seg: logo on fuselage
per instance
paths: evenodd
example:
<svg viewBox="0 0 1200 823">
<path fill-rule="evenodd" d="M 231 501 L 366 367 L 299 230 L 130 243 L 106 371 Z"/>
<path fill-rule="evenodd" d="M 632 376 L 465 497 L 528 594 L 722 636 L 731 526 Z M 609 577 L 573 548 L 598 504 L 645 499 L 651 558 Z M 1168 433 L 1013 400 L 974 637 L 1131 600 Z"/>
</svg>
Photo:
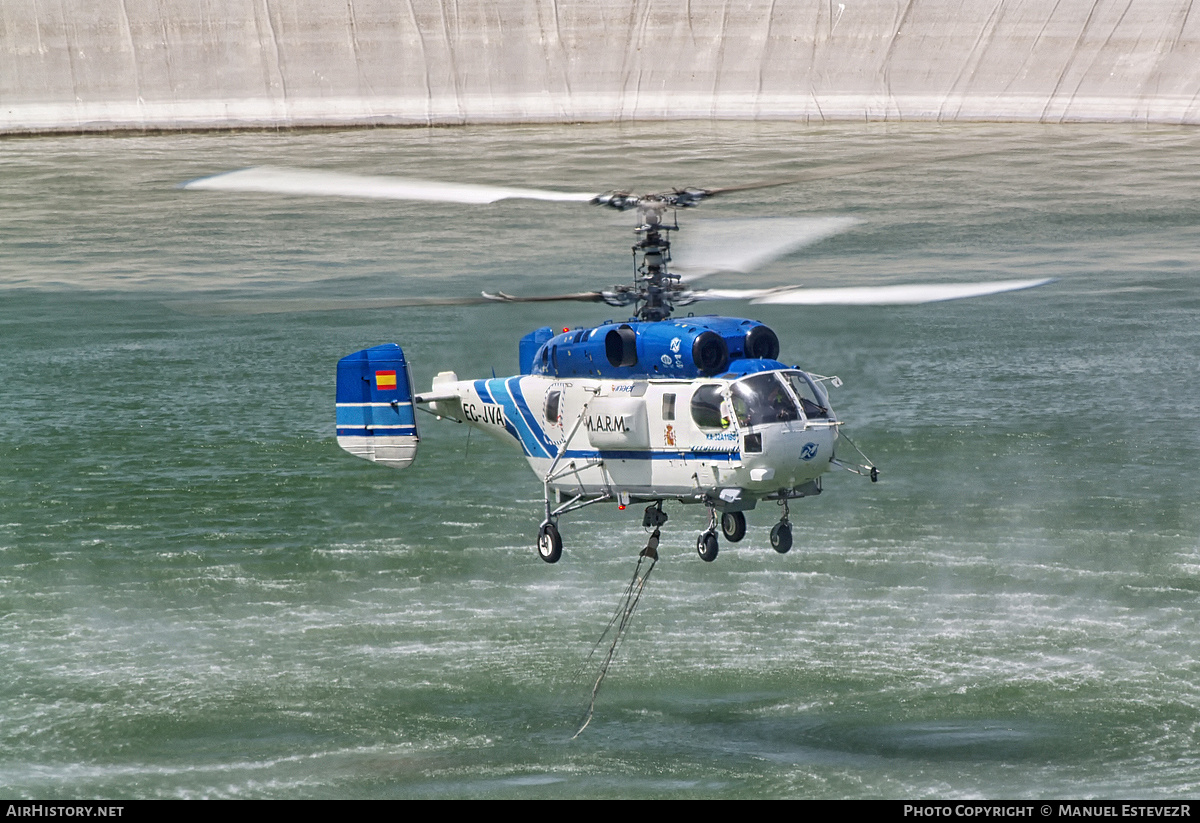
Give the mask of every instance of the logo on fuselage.
<svg viewBox="0 0 1200 823">
<path fill-rule="evenodd" d="M 817 443 L 812 442 L 808 442 L 803 447 L 800 454 L 801 459 L 805 461 L 810 461 L 816 456 L 819 448 Z"/>
<path fill-rule="evenodd" d="M 618 415 L 595 415 L 587 418 L 585 424 L 587 431 L 592 432 L 615 432 L 624 433 L 629 431 L 625 417 Z"/>
</svg>

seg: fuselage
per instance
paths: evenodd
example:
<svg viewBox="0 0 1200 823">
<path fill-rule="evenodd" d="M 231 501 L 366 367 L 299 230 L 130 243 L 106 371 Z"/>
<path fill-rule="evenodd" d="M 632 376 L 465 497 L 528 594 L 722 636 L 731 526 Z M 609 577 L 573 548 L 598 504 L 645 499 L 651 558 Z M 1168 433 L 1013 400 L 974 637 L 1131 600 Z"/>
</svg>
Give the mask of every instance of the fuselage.
<svg viewBox="0 0 1200 823">
<path fill-rule="evenodd" d="M 439 398 L 431 410 L 455 418 L 520 448 L 536 475 L 560 495 L 607 496 L 630 501 L 671 499 L 708 503 L 725 510 L 750 509 L 761 498 L 774 495 L 797 496 L 829 468 L 837 440 L 837 422 L 821 384 L 809 374 L 774 361 L 757 361 L 749 374 L 743 369 L 712 377 L 620 379 L 529 374 L 505 378 L 460 381 L 451 373 L 440 374 L 432 389 Z"/>
<path fill-rule="evenodd" d="M 760 322 L 738 318 L 691 316 L 674 321 L 614 323 L 555 334 L 545 327 L 523 337 L 520 348 L 521 374 L 503 378 L 460 380 L 454 372 L 438 373 L 429 392 L 412 393 L 407 361 L 395 343 L 374 347 L 341 359 L 338 372 L 338 443 L 354 455 L 402 469 L 414 460 L 419 439 L 414 411 L 419 407 L 472 426 L 520 449 L 535 474 L 566 508 L 610 500 L 621 503 L 675 499 L 731 512 L 751 509 L 764 498 L 785 500 L 820 493 L 819 477 L 834 464 L 839 425 L 820 378 L 778 361 L 778 337 Z M 547 523 L 559 512 L 547 505 Z"/>
</svg>

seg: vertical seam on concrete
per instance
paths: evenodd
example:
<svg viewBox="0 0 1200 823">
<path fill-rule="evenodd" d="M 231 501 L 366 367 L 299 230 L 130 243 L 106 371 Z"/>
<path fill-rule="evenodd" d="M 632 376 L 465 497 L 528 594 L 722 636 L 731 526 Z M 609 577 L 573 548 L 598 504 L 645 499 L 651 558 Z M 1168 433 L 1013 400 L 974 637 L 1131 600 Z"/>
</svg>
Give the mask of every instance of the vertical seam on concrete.
<svg viewBox="0 0 1200 823">
<path fill-rule="evenodd" d="M 130 58 L 137 104 L 137 109 L 140 115 L 142 111 L 143 98 L 136 49 L 132 33 L 132 28 L 127 6 L 127 0 L 120 0 L 120 15 L 123 26 L 126 42 L 130 51 Z"/>
<path fill-rule="evenodd" d="M 560 68 L 569 106 L 574 109 L 574 101 L 570 73 L 570 59 L 565 48 L 561 25 L 561 18 L 557 0 L 550 0 L 554 21 Z"/>
<path fill-rule="evenodd" d="M 466 122 L 466 112 L 464 100 L 464 94 L 456 52 L 454 46 L 455 39 L 452 34 L 445 3 L 440 2 L 436 4 L 439 11 L 445 48 L 447 53 L 447 66 L 454 91 L 454 101 L 460 122 Z M 457 11 L 457 2 L 454 7 Z M 429 94 L 432 100 L 432 93 Z"/>
<path fill-rule="evenodd" d="M 989 14 L 988 18 L 971 48 L 956 77 L 947 90 L 938 114 L 937 121 L 941 122 L 952 96 L 959 87 L 968 71 L 967 79 L 970 79 L 983 61 L 984 54 L 991 45 L 992 36 L 1003 13 L 1004 0 L 997 0 Z M 962 111 L 962 97 L 960 96 L 952 117 L 956 117 Z"/>
<path fill-rule="evenodd" d="M 416 15 L 412 0 L 407 0 L 407 7 L 409 16 L 417 35 L 421 51 L 421 60 L 424 67 L 425 91 L 426 102 L 425 106 L 426 112 L 425 119 L 427 124 L 432 124 L 432 109 L 433 103 L 429 63 L 424 35 Z"/>
<path fill-rule="evenodd" d="M 1069 54 L 1066 62 L 1058 74 L 1058 78 L 1045 103 L 1040 120 L 1045 121 L 1048 114 L 1064 83 L 1067 73 L 1075 63 L 1075 59 L 1097 9 L 1100 0 L 1094 0 L 1076 38 L 1075 43 Z M 1066 122 L 1067 115 L 1074 98 L 1073 91 L 1058 118 L 1058 123 Z"/>
<path fill-rule="evenodd" d="M 363 70 L 361 49 L 358 37 L 358 29 L 353 0 L 346 0 L 347 6 L 350 41 L 352 53 L 355 61 L 357 79 L 360 89 L 364 86 L 370 96 L 374 96 L 373 84 Z"/>
<path fill-rule="evenodd" d="M 891 88 L 891 72 L 890 65 L 892 54 L 899 36 L 906 22 L 912 7 L 912 0 L 906 0 L 903 10 L 890 39 L 881 64 L 886 97 L 890 101 L 896 100 Z M 903 114 L 897 101 L 895 105 L 896 114 L 903 120 Z M 885 101 L 884 118 L 887 121 L 889 104 Z"/>
<path fill-rule="evenodd" d="M 270 36 L 276 72 L 279 78 L 280 89 L 285 120 L 289 119 L 288 113 L 289 107 L 289 101 L 287 81 L 278 37 L 272 16 L 269 0 L 263 0 L 262 4 L 267 30 Z M 270 90 L 268 85 L 268 95 Z"/>
</svg>

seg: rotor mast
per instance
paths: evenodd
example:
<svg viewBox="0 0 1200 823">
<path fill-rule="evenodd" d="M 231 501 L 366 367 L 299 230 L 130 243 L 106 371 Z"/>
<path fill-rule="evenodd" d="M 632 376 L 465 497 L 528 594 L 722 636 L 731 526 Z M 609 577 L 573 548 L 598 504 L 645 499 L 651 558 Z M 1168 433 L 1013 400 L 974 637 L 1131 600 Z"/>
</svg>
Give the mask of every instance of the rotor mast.
<svg viewBox="0 0 1200 823">
<path fill-rule="evenodd" d="M 681 288 L 678 276 L 670 274 L 668 267 L 670 259 L 670 246 L 669 233 L 678 229 L 677 221 L 672 225 L 664 225 L 662 221 L 663 213 L 668 207 L 666 203 L 644 202 L 638 205 L 639 224 L 635 230 L 640 239 L 633 247 L 635 258 L 640 252 L 641 260 L 636 273 L 639 288 L 637 317 L 643 321 L 659 321 L 668 318 L 673 308 L 672 298 Z"/>
<path fill-rule="evenodd" d="M 676 303 L 683 305 L 691 302 L 689 290 L 682 284 L 679 276 L 670 273 L 670 232 L 680 229 L 673 213 L 677 209 L 695 205 L 710 192 L 698 189 L 683 189 L 668 193 L 638 196 L 622 192 L 611 192 L 594 198 L 592 202 L 622 211 L 637 207 L 638 223 L 634 231 L 639 240 L 632 248 L 635 259 L 635 280 L 633 285 L 603 292 L 604 301 L 615 306 L 637 305 L 636 315 L 639 320 L 650 322 L 665 320 L 670 317 Z M 664 215 L 669 210 L 673 212 L 672 224 L 664 224 Z"/>
</svg>

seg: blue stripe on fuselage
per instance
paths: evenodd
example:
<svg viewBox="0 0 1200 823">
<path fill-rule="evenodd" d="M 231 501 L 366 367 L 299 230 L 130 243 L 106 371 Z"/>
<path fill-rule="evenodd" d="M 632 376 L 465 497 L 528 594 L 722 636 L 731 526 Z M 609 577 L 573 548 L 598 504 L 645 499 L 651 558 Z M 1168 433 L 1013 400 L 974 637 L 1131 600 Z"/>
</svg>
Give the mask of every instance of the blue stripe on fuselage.
<svg viewBox="0 0 1200 823">
<path fill-rule="evenodd" d="M 519 377 L 512 377 L 505 381 L 506 387 L 516 403 L 523 420 L 529 427 L 540 450 L 544 452 L 546 456 L 552 456 L 557 453 L 558 447 L 551 443 L 546 436 L 544 431 L 529 408 L 520 386 Z"/>
<path fill-rule="evenodd" d="M 494 396 L 499 397 L 505 410 L 506 416 L 517 429 L 518 437 L 526 454 L 535 457 L 552 457 L 551 446 L 538 425 L 533 419 L 519 386 L 519 376 L 491 381 L 496 383 Z"/>
<path fill-rule="evenodd" d="M 516 392 L 509 391 L 506 384 L 519 378 L 474 381 L 473 386 L 477 394 L 483 402 L 501 406 L 504 414 L 505 428 L 518 442 L 527 456 L 538 457 L 546 457 L 550 456 L 542 444 L 544 439 L 534 423 L 531 427 L 530 421 L 526 416 L 528 409 L 518 388 Z M 524 412 L 520 409 L 516 398 L 520 398 L 520 406 L 525 407 Z"/>
<path fill-rule="evenodd" d="M 707 452 L 699 453 L 674 451 L 670 452 L 636 450 L 582 450 L 570 449 L 564 454 L 565 458 L 579 459 L 634 460 L 682 460 L 686 461 L 705 460 L 740 460 L 742 456 L 740 452 Z"/>
<path fill-rule="evenodd" d="M 492 404 L 496 404 L 496 403 L 487 387 L 487 381 L 483 379 L 475 380 L 473 384 L 477 394 L 484 403 Z"/>
</svg>

